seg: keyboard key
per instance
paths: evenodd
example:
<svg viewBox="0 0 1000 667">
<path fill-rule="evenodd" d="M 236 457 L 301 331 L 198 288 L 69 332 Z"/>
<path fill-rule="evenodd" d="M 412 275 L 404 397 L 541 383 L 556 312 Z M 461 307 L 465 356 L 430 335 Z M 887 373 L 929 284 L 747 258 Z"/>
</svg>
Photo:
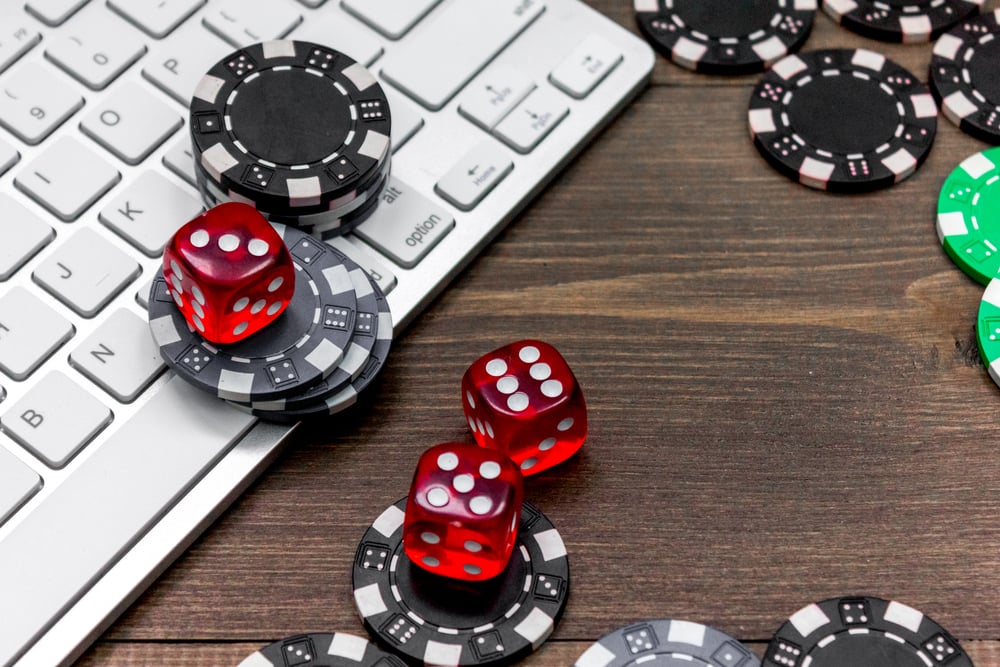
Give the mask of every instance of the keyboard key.
<svg viewBox="0 0 1000 667">
<path fill-rule="evenodd" d="M 28 260 L 55 238 L 55 231 L 37 216 L 7 194 L 0 194 L 0 280 L 7 280 Z"/>
<path fill-rule="evenodd" d="M 540 0 L 492 0 L 488 2 L 456 2 L 450 4 L 428 19 L 413 36 L 387 56 L 381 70 L 383 77 L 431 110 L 439 110 L 502 50 L 543 13 L 545 6 Z M 370 0 L 360 0 L 367 6 Z"/>
<path fill-rule="evenodd" d="M 465 91 L 458 111 L 488 132 L 492 130 L 505 116 L 535 88 L 535 83 L 523 72 L 507 65 L 501 65 L 491 68 L 480 77 L 478 81 Z"/>
<path fill-rule="evenodd" d="M 51 26 L 58 26 L 86 4 L 90 0 L 29 0 L 25 5 L 26 9 L 40 20 Z"/>
<path fill-rule="evenodd" d="M 0 417 L 0 428 L 52 468 L 61 468 L 112 421 L 112 412 L 89 393 L 62 373 L 54 371 L 43 377 L 27 394 Z"/>
<path fill-rule="evenodd" d="M 179 227 L 199 214 L 203 209 L 201 201 L 176 185 L 156 171 L 145 171 L 99 214 L 100 221 L 127 240 L 134 246 L 150 257 L 161 256 L 166 243 Z"/>
<path fill-rule="evenodd" d="M 85 100 L 76 93 L 68 83 L 56 77 L 55 73 L 40 63 L 30 62 L 18 67 L 0 86 L 0 124 L 26 143 L 33 145 L 41 141 L 83 106 Z"/>
<path fill-rule="evenodd" d="M 136 292 L 136 301 L 143 309 L 148 309 L 149 296 L 152 288 L 153 281 L 155 276 L 150 276 L 147 280 L 142 283 Z"/>
<path fill-rule="evenodd" d="M 0 138 L 0 176 L 4 173 L 20 160 L 20 155 L 16 149 L 5 141 Z"/>
<path fill-rule="evenodd" d="M 92 14 L 82 16 L 51 42 L 45 51 L 45 55 L 72 76 L 93 90 L 101 90 L 138 60 L 146 51 L 145 45 L 136 33 L 109 14 Z"/>
<path fill-rule="evenodd" d="M 411 103 L 404 99 L 402 95 L 389 86 L 383 86 L 383 90 L 389 103 L 391 111 L 391 148 L 394 154 L 398 150 L 423 127 L 424 121 L 418 109 Z"/>
<path fill-rule="evenodd" d="M 164 154 L 163 163 L 172 171 L 192 186 L 197 186 L 197 181 L 191 139 L 186 133 L 181 139 L 174 143 L 172 147 Z"/>
<path fill-rule="evenodd" d="M 394 40 L 400 39 L 407 32 L 435 6 L 439 4 L 440 0 L 343 0 L 342 4 L 343 8 L 387 37 Z"/>
<path fill-rule="evenodd" d="M 4 523 L 11 515 L 42 487 L 42 479 L 26 465 L 2 446 L 0 446 L 0 526 Z"/>
<path fill-rule="evenodd" d="M 45 261 L 36 268 L 32 275 L 35 281 L 73 310 L 84 317 L 92 317 L 140 273 L 140 266 L 127 255 L 98 234 L 95 230 L 86 227 L 79 230 L 59 247 L 49 253 Z"/>
<path fill-rule="evenodd" d="M 0 644 L 0 664 L 8 664 L 25 649 L 31 639 L 69 604 L 79 598 L 175 501 L 190 489 L 256 420 L 219 401 L 207 399 L 202 392 L 175 378 L 158 391 L 132 418 L 108 438 L 25 517 L 0 545 L 0 622 L 5 638 Z"/>
<path fill-rule="evenodd" d="M 375 280 L 382 292 L 387 295 L 393 290 L 397 283 L 397 278 L 375 254 L 351 235 L 334 237 L 325 241 L 329 245 L 341 251 L 352 259 L 367 272 L 370 277 Z"/>
<path fill-rule="evenodd" d="M 285 36 L 302 21 L 301 15 L 291 7 L 273 2 L 273 0 L 227 0 L 206 13 L 203 20 L 206 27 L 237 48 L 258 42 L 279 39 Z"/>
<path fill-rule="evenodd" d="M 411 268 L 417 265 L 437 243 L 455 227 L 455 220 L 445 211 L 435 205 L 409 186 L 392 177 L 380 196 L 382 201 L 370 218 L 356 229 L 355 233 L 382 253 L 404 268 Z"/>
<path fill-rule="evenodd" d="M 289 38 L 323 44 L 330 43 L 339 51 L 347 55 L 356 61 L 368 66 L 375 62 L 384 52 L 382 44 L 364 28 L 353 23 L 350 19 L 337 14 L 327 14 L 319 16 L 311 17 L 300 25 Z"/>
<path fill-rule="evenodd" d="M 74 335 L 74 329 L 70 322 L 58 314 L 47 304 L 23 287 L 14 287 L 0 297 L 0 370 L 15 380 L 24 380 L 46 359 Z"/>
<path fill-rule="evenodd" d="M 579 99 L 585 98 L 623 59 L 622 53 L 604 38 L 592 34 L 579 44 L 575 50 L 551 73 L 549 79 L 551 83 L 573 97 Z"/>
<path fill-rule="evenodd" d="M 108 6 L 122 16 L 153 37 L 159 39 L 165 37 L 199 8 L 205 4 L 206 0 L 108 0 Z"/>
<path fill-rule="evenodd" d="M 0 73 L 6 69 L 40 42 L 41 34 L 30 26 L 27 21 L 20 20 L 15 16 L 5 16 L 3 20 L 4 26 L 0 30 Z"/>
<path fill-rule="evenodd" d="M 508 152 L 494 141 L 484 141 L 460 159 L 442 178 L 435 186 L 435 192 L 461 210 L 470 211 L 513 170 L 514 165 Z"/>
<path fill-rule="evenodd" d="M 59 218 L 68 222 L 76 219 L 99 198 L 120 180 L 120 173 L 111 165 L 73 137 L 63 136 L 47 146 L 44 153 L 26 166 L 15 178 L 15 185 Z"/>
<path fill-rule="evenodd" d="M 165 365 L 150 332 L 148 322 L 126 309 L 119 309 L 102 322 L 98 329 L 70 354 L 70 364 L 121 402 L 128 403 L 134 401 L 143 390 L 165 370 Z"/>
<path fill-rule="evenodd" d="M 138 164 L 182 126 L 184 121 L 182 117 L 138 83 L 129 81 L 120 86 L 83 118 L 80 127 L 82 131 L 128 164 Z"/>
<path fill-rule="evenodd" d="M 496 127 L 494 134 L 520 153 L 527 153 L 534 149 L 568 114 L 569 110 L 564 100 L 556 91 L 546 88 L 536 90 L 530 95 Z"/>
<path fill-rule="evenodd" d="M 147 58 L 142 74 L 187 109 L 196 86 L 207 71 L 231 50 L 224 42 L 209 33 L 198 23 L 189 23 L 170 36 L 160 47 Z"/>
</svg>

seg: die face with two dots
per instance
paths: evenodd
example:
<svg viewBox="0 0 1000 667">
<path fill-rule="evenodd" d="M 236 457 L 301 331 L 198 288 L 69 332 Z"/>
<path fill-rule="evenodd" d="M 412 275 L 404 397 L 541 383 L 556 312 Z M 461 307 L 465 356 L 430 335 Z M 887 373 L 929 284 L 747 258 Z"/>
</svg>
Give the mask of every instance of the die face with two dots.
<svg viewBox="0 0 1000 667">
<path fill-rule="evenodd" d="M 240 203 L 224 203 L 200 215 L 180 228 L 166 246 L 163 256 L 163 273 L 171 295 L 190 326 L 210 342 L 224 345 L 239 341 L 259 331 L 275 320 L 289 304 L 295 290 L 295 269 L 288 251 L 278 233 L 253 207 Z"/>
<path fill-rule="evenodd" d="M 446 443 L 427 449 L 418 462 L 406 504 L 403 532 L 404 551 L 413 563 L 430 572 L 447 577 L 471 581 L 488 580 L 504 571 L 515 544 L 523 500 L 523 477 L 515 464 L 498 452 L 467 443 Z"/>
<path fill-rule="evenodd" d="M 526 476 L 536 474 L 567 460 L 581 448 L 587 436 L 587 412 L 584 398 L 574 375 L 563 357 L 553 346 L 538 340 L 522 340 L 500 348 L 483 356 L 471 365 L 462 378 L 462 398 L 464 412 L 475 439 L 480 446 L 497 450 L 512 459 Z"/>
</svg>

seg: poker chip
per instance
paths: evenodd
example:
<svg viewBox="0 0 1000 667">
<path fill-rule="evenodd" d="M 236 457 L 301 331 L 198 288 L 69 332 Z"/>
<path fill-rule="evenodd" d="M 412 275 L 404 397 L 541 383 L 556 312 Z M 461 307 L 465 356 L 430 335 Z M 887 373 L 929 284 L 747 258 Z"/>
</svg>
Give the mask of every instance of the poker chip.
<svg viewBox="0 0 1000 667">
<path fill-rule="evenodd" d="M 573 667 L 629 667 L 649 663 L 661 667 L 759 667 L 760 661 L 748 648 L 735 639 L 717 629 L 696 623 L 678 620 L 651 620 L 627 625 L 605 635 L 584 652 L 575 663 Z"/>
<path fill-rule="evenodd" d="M 569 563 L 562 538 L 542 512 L 524 502 L 516 546 L 505 572 L 485 582 L 459 581 L 438 576 L 412 564 L 403 550 L 402 539 L 405 498 L 383 512 L 364 535 L 358 548 L 353 569 L 354 600 L 366 630 L 380 643 L 415 664 L 436 665 L 498 665 L 519 660 L 541 645 L 553 630 L 565 608 L 569 590 Z"/>
<path fill-rule="evenodd" d="M 931 150 L 937 129 L 937 107 L 927 87 L 905 69 L 880 54 L 864 49 L 830 49 L 790 55 L 776 63 L 761 79 L 753 92 L 749 107 L 749 127 L 755 146 L 771 165 L 786 176 L 809 187 L 838 192 L 863 192 L 891 186 L 911 176 L 923 163 Z"/>
<path fill-rule="evenodd" d="M 993 148 L 966 158 L 952 173 L 942 187 L 938 201 L 937 232 L 947 254 L 969 276 L 985 285 L 998 276 L 1000 269 L 1000 148 Z"/>
<path fill-rule="evenodd" d="M 1000 144 L 1000 38 L 1000 9 L 966 21 L 940 38 L 935 45 L 930 68 L 930 86 L 945 115 L 966 133 L 990 144 Z"/>
<path fill-rule="evenodd" d="M 734 2 L 730 0 L 635 0 L 634 5 L 638 25 L 649 42 L 664 55 L 680 66 L 703 73 L 736 74 L 761 71 L 789 53 L 798 50 L 806 40 L 811 30 L 818 0 L 752 0 L 748 2 Z"/>
<path fill-rule="evenodd" d="M 882 667 L 926 667 L 945 664 L 949 667 L 972 667 L 972 662 L 956 640 L 940 625 L 919 611 L 902 603 L 869 597 L 852 597 L 831 599 L 804 607 L 781 626 L 770 643 L 761 664 L 765 667 L 842 667 L 846 665 L 878 665 Z"/>
<path fill-rule="evenodd" d="M 1000 335 L 1000 279 L 994 278 L 987 286 L 981 300 L 977 320 L 977 339 L 980 355 L 991 377 L 998 386 L 1000 386 Z"/>
<path fill-rule="evenodd" d="M 362 206 L 354 202 L 362 195 L 369 199 L 385 182 L 385 174 L 390 158 L 391 119 L 388 101 L 374 76 L 365 67 L 342 53 L 324 46 L 302 41 L 278 40 L 251 45 L 230 54 L 213 66 L 198 84 L 190 108 L 190 126 L 198 176 L 213 186 L 215 199 L 251 203 L 273 221 L 289 223 L 314 215 L 327 224 Z"/>
<path fill-rule="evenodd" d="M 931 41 L 958 23 L 977 13 L 984 0 L 823 0 L 823 7 L 827 14 L 845 28 L 867 37 L 888 42 L 901 42 L 910 43 Z"/>
<path fill-rule="evenodd" d="M 240 662 L 238 667 L 406 667 L 404 663 L 397 657 L 380 649 L 365 638 L 345 633 L 313 633 L 293 636 L 280 640 L 260 649 Z"/>
<path fill-rule="evenodd" d="M 296 271 L 295 292 L 285 312 L 262 331 L 225 347 L 210 344 L 188 326 L 172 297 L 160 271 L 154 280 L 149 303 L 150 328 L 165 362 L 188 382 L 223 399 L 246 402 L 272 400 L 295 394 L 319 382 L 337 369 L 351 339 L 355 323 L 356 296 L 349 272 L 333 249 L 294 228 L 274 224 L 290 252 Z"/>
</svg>

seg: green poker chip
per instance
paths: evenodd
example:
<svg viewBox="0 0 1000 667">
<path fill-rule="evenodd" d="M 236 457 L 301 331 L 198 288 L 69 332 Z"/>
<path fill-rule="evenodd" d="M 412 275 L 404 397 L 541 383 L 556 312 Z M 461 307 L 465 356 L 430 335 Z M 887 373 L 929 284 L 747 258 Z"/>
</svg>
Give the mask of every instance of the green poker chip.
<svg viewBox="0 0 1000 667">
<path fill-rule="evenodd" d="M 946 252 L 966 274 L 983 284 L 990 284 L 1000 269 L 1000 146 L 970 156 L 955 169 L 943 185 L 938 201 L 937 232 Z"/>
<path fill-rule="evenodd" d="M 977 321 L 977 340 L 981 356 L 994 382 L 1000 385 L 1000 279 L 994 279 L 988 284 L 981 301 Z"/>
</svg>

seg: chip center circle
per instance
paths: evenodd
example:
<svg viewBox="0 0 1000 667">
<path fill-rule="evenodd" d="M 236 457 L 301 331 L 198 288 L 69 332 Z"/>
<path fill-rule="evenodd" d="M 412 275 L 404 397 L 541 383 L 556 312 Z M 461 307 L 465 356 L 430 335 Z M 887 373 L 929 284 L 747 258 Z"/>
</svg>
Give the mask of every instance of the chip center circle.
<svg viewBox="0 0 1000 667">
<path fill-rule="evenodd" d="M 996 64 L 1000 61 L 1000 39 L 992 39 L 991 41 L 977 44 L 972 57 L 968 64 L 969 75 L 975 90 L 982 94 L 990 104 L 996 107 L 1000 107 L 1000 73 Z"/>
<path fill-rule="evenodd" d="M 859 78 L 842 72 L 839 76 L 817 76 L 809 83 L 794 91 L 795 101 L 788 107 L 789 123 L 797 134 L 814 147 L 837 154 L 867 153 L 890 141 L 901 123 L 896 98 L 885 93 L 876 80 Z"/>
<path fill-rule="evenodd" d="M 731 7 L 727 6 L 724 11 L 720 11 L 719 3 L 706 2 L 702 0 L 678 0 L 675 4 L 673 11 L 690 28 L 707 35 L 723 37 L 742 37 L 764 29 L 769 26 L 776 14 L 777 2 L 734 3 Z"/>
<path fill-rule="evenodd" d="M 919 657 L 917 648 L 909 644 L 891 640 L 882 633 L 872 632 L 857 634 L 842 632 L 836 634 L 836 640 L 817 648 L 809 653 L 811 667 L 841 667 L 845 665 L 891 665 L 895 667 L 926 667 L 926 663 Z"/>
<path fill-rule="evenodd" d="M 242 83 L 227 110 L 230 117 L 233 137 L 253 156 L 279 165 L 294 165 L 315 163 L 340 150 L 353 126 L 348 97 L 337 89 L 333 80 L 326 76 L 315 76 L 299 66 L 286 69 L 262 70 L 258 76 L 249 78 Z"/>
</svg>

